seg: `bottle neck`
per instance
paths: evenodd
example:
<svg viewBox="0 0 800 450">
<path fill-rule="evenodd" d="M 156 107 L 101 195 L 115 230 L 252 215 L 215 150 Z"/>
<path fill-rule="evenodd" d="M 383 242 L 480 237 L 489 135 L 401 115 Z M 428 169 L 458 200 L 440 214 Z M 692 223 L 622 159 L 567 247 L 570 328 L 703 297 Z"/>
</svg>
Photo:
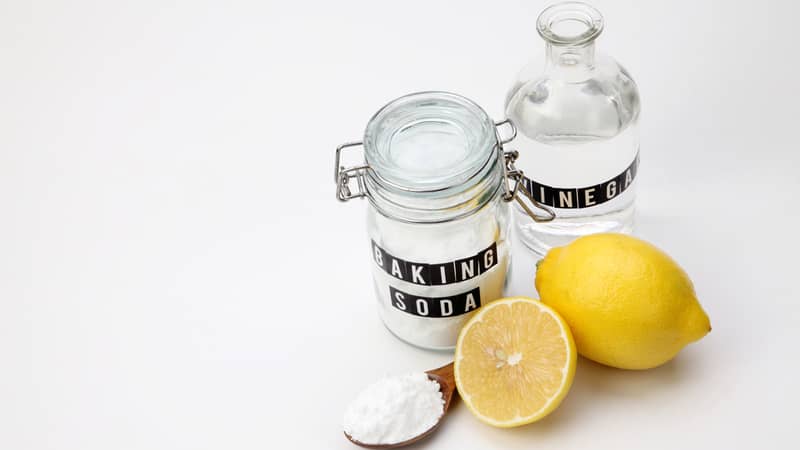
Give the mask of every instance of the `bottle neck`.
<svg viewBox="0 0 800 450">
<path fill-rule="evenodd" d="M 537 30 L 539 34 L 546 42 L 546 69 L 550 75 L 567 82 L 577 82 L 584 81 L 592 77 L 595 64 L 595 41 L 602 31 L 603 27 L 603 18 L 599 11 L 590 5 L 577 1 L 565 1 L 546 8 L 537 19 Z"/>
<path fill-rule="evenodd" d="M 594 40 L 586 43 L 578 45 L 560 44 L 549 42 L 546 43 L 546 63 L 545 70 L 550 73 L 557 72 L 560 76 L 565 77 L 570 81 L 579 81 L 589 77 L 595 66 L 595 45 Z"/>
</svg>

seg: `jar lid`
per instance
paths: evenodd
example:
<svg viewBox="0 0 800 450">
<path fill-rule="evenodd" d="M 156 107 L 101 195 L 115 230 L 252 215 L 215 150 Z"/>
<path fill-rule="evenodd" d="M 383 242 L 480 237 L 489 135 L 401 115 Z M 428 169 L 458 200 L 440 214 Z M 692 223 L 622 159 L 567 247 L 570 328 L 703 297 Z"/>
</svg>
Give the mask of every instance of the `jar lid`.
<svg viewBox="0 0 800 450">
<path fill-rule="evenodd" d="M 549 221 L 555 217 L 551 210 L 537 202 L 523 186 L 524 174 L 513 165 L 518 156 L 516 151 L 505 152 L 502 146 L 514 138 L 517 130 L 508 119 L 495 124 L 485 111 L 469 99 L 453 93 L 431 91 L 411 94 L 394 100 L 379 110 L 367 124 L 363 142 L 348 142 L 337 147 L 334 167 L 337 199 L 343 202 L 356 198 L 367 198 L 377 211 L 390 218 L 409 223 L 439 223 L 465 217 L 477 211 L 494 199 L 499 198 L 507 202 L 514 200 L 536 221 Z M 341 165 L 342 150 L 363 146 L 365 163 L 348 167 Z M 519 194 L 523 195 L 535 207 L 545 211 L 548 216 L 538 216 L 527 206 Z M 505 140 L 501 138 L 497 128 L 509 124 L 513 135 Z M 513 187 L 508 186 L 509 179 L 514 181 Z"/>
<path fill-rule="evenodd" d="M 412 192 L 434 192 L 462 186 L 481 172 L 485 169 L 496 150 L 497 136 L 494 122 L 485 111 L 469 99 L 456 94 L 432 91 L 410 94 L 392 101 L 379 110 L 368 123 L 364 137 L 365 160 L 380 184 Z"/>
</svg>

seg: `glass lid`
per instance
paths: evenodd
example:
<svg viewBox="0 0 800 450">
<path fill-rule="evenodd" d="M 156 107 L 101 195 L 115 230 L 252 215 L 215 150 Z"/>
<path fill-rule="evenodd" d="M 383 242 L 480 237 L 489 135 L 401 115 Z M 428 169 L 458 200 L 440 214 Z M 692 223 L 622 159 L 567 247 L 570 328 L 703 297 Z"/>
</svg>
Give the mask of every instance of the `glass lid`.
<svg viewBox="0 0 800 450">
<path fill-rule="evenodd" d="M 396 99 L 379 110 L 367 125 L 364 138 L 365 160 L 379 180 L 397 188 L 417 192 L 432 192 L 461 185 L 472 178 L 488 165 L 496 144 L 496 130 L 494 122 L 479 106 L 467 98 L 447 92 L 420 92 Z"/>
</svg>

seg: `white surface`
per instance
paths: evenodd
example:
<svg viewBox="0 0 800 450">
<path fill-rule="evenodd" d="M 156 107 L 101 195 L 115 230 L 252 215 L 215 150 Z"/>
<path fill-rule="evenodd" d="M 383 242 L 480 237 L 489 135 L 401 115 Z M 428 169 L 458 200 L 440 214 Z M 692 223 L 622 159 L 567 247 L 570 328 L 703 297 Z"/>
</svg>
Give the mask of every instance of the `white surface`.
<svg viewBox="0 0 800 450">
<path fill-rule="evenodd" d="M 532 26 L 544 2 L 318 2 L 63 2 L 6 0 L 0 8 L 0 449 L 351 449 L 339 431 L 343 409 L 359 390 L 383 374 L 435 368 L 450 356 L 413 349 L 390 336 L 378 322 L 371 288 L 363 216 L 364 204 L 336 203 L 331 172 L 335 145 L 358 138 L 370 115 L 391 98 L 420 89 L 447 89 L 472 97 L 499 119 L 505 90 L 518 67 L 542 45 Z M 639 235 L 666 249 L 687 269 L 713 322 L 713 333 L 661 369 L 624 373 L 580 360 L 573 389 L 559 410 L 542 422 L 510 431 L 480 425 L 460 403 L 438 434 L 418 449 L 625 449 L 792 448 L 795 440 L 800 306 L 797 283 L 798 184 L 796 23 L 800 7 L 790 2 L 597 2 L 608 25 L 598 44 L 622 61 L 639 83 L 643 99 Z M 518 250 L 510 294 L 533 294 L 531 262 Z"/>
</svg>

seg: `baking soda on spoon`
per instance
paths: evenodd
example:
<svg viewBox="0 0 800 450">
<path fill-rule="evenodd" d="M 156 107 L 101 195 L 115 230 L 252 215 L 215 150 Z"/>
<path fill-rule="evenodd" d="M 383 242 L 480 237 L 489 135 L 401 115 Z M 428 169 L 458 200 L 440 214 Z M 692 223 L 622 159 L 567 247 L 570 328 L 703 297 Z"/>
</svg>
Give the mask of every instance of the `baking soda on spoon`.
<svg viewBox="0 0 800 450">
<path fill-rule="evenodd" d="M 387 445 L 400 443 L 418 436 L 432 428 L 443 414 L 445 402 L 440 390 L 440 385 L 423 372 L 419 372 L 398 376 L 387 377 L 376 382 L 362 391 L 346 409 L 343 422 L 344 431 L 351 439 L 366 445 Z"/>
</svg>

